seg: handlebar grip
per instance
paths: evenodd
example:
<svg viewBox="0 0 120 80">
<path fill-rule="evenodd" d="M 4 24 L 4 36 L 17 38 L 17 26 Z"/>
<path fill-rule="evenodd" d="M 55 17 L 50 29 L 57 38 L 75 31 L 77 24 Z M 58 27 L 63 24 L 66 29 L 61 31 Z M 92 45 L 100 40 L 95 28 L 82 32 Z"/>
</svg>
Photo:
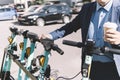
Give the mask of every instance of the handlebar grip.
<svg viewBox="0 0 120 80">
<path fill-rule="evenodd" d="M 56 51 L 61 55 L 65 54 L 63 53 L 65 52 L 61 50 L 58 46 L 59 45 L 54 44 L 52 47 L 52 49 Z"/>
<path fill-rule="evenodd" d="M 16 35 L 18 35 L 19 34 L 18 29 L 19 28 L 13 27 L 8 28 L 10 29 L 10 31 Z"/>
<path fill-rule="evenodd" d="M 63 40 L 63 44 L 72 46 L 79 47 L 80 48 L 85 46 L 82 42 L 78 42 L 67 40 Z"/>
<path fill-rule="evenodd" d="M 23 37 L 27 38 L 27 32 L 28 34 L 29 30 L 22 30 L 21 28 L 20 32 L 23 36 Z"/>
<path fill-rule="evenodd" d="M 32 32 L 27 32 L 27 35 L 26 33 L 27 38 L 29 38 L 33 40 L 33 41 L 37 41 L 40 42 L 39 38 L 37 34 Z"/>
<path fill-rule="evenodd" d="M 115 54 L 119 54 L 120 56 L 120 50 L 118 49 L 106 47 L 105 47 L 101 49 L 103 52 L 111 52 Z"/>
</svg>

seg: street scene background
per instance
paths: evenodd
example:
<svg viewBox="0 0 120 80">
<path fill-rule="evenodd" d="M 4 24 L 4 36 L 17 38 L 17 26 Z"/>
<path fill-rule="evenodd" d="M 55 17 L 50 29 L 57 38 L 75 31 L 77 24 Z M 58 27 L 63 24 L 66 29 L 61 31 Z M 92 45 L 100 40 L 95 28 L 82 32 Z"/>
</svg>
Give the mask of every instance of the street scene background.
<svg viewBox="0 0 120 80">
<path fill-rule="evenodd" d="M 77 41 L 77 42 L 81 41 L 81 32 L 79 29 L 77 32 L 65 37 L 61 39 L 56 40 L 55 43 L 56 44 L 64 51 L 64 54 L 63 55 L 59 55 L 56 51 L 51 51 L 51 55 L 49 61 L 50 66 L 51 64 L 51 68 L 52 70 L 57 72 L 59 78 L 60 75 L 61 76 L 68 78 L 70 78 L 74 76 L 79 72 L 80 72 L 81 64 L 81 49 L 79 49 L 79 48 L 66 45 L 63 45 L 62 42 L 64 40 L 68 40 Z M 39 35 L 48 33 L 58 28 L 59 28 L 65 24 L 60 23 L 56 23 L 48 24 L 43 27 L 39 27 L 34 25 L 19 25 L 17 22 L 17 20 L 9 20 L 7 21 L 0 21 L 0 57 L 1 55 L 0 60 L 0 68 L 1 66 L 2 59 L 3 57 L 4 49 L 8 44 L 8 38 L 11 34 L 10 30 L 9 29 L 10 27 L 14 27 L 13 26 L 18 28 L 19 31 L 21 29 L 26 30 L 30 30 L 28 31 L 33 32 Z M 12 61 L 11 71 L 11 75 L 17 80 L 18 70 L 19 67 L 13 62 Z M 42 45 L 39 43 L 37 43 L 36 46 L 37 46 L 34 52 L 35 54 L 34 58 L 35 57 L 38 55 L 42 54 L 44 50 Z M 20 55 L 21 53 L 21 51 L 19 47 L 19 43 L 23 41 L 23 37 L 21 36 L 17 36 L 15 40 L 16 41 L 18 45 L 18 49 L 15 53 L 15 54 Z M 72 80 L 80 80 L 81 78 L 81 74 L 79 75 Z M 73 14 L 72 20 L 76 15 L 78 14 L 74 15 Z"/>
</svg>

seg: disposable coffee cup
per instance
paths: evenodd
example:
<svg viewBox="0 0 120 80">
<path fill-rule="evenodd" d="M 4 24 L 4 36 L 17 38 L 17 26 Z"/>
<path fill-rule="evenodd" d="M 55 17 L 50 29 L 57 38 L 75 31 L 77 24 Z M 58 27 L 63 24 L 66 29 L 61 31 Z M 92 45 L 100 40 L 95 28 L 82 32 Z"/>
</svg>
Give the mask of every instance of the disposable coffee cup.
<svg viewBox="0 0 120 80">
<path fill-rule="evenodd" d="M 104 30 L 104 39 L 106 42 L 106 38 L 105 35 L 107 31 L 107 30 L 112 29 L 117 30 L 117 26 L 118 27 L 116 23 L 108 22 L 106 22 L 106 24 L 105 22 L 103 26 Z"/>
</svg>

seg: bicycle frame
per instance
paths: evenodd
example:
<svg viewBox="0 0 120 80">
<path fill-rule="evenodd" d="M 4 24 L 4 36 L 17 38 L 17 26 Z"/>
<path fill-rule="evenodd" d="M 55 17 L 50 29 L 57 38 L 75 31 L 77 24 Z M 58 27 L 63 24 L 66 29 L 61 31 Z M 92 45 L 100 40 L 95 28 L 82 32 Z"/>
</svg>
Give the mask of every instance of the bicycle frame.
<svg viewBox="0 0 120 80">
<path fill-rule="evenodd" d="M 35 77 L 27 70 L 26 69 L 23 65 L 19 60 L 17 60 L 15 56 L 11 54 L 9 54 L 10 57 L 20 68 L 21 69 L 33 80 L 37 80 L 36 77 Z"/>
<path fill-rule="evenodd" d="M 44 80 L 46 78 L 50 78 L 50 72 L 51 68 L 50 70 L 50 65 L 48 65 L 49 57 L 47 57 L 51 54 L 50 53 L 49 51 L 45 51 L 44 54 L 37 57 L 39 61 L 41 61 L 42 58 L 44 60 L 42 64 L 40 64 L 39 73 L 38 77 L 37 75 L 37 80 Z M 42 62 L 40 62 L 40 63 L 41 63 Z M 47 70 L 47 71 L 46 72 L 46 70 Z"/>
<path fill-rule="evenodd" d="M 51 68 L 50 70 L 50 65 L 48 65 L 49 57 L 48 57 L 50 54 L 51 48 L 51 44 L 53 44 L 53 41 L 52 40 L 45 42 L 43 40 L 43 44 L 45 51 L 44 49 L 44 54 L 39 56 L 38 57 L 38 58 L 40 62 L 39 61 L 40 67 L 39 73 L 40 73 L 38 77 L 38 80 L 44 80 L 45 78 L 49 78 L 50 80 L 50 74 Z M 42 61 L 42 59 L 43 59 L 43 60 Z"/>
<path fill-rule="evenodd" d="M 60 54 L 62 55 L 64 52 L 59 48 L 58 47 L 58 46 L 54 44 L 53 40 L 48 39 L 44 39 L 42 40 L 41 41 L 42 45 L 43 43 L 44 49 L 44 54 L 37 57 L 39 61 L 40 66 L 39 75 L 37 79 L 40 80 L 48 79 L 51 80 L 50 76 L 50 72 L 51 70 L 49 63 L 48 65 L 49 57 L 51 50 L 55 50 Z"/>
<path fill-rule="evenodd" d="M 20 58 L 21 63 L 24 62 L 25 58 L 26 49 L 27 43 L 28 37 L 27 39 L 27 34 L 28 30 L 27 30 L 22 33 L 23 39 L 23 43 L 20 44 L 20 46 L 22 50 Z M 19 69 L 18 76 L 18 80 L 22 80 L 22 75 L 23 77 L 22 73 L 23 75 L 23 70 L 22 72 L 20 67 Z"/>
<path fill-rule="evenodd" d="M 27 36 L 30 40 L 31 41 L 30 46 L 30 52 L 27 60 L 28 60 L 26 68 L 28 71 L 31 71 L 31 66 L 32 68 L 31 64 L 34 57 L 34 54 L 35 44 L 38 40 L 39 39 L 37 35 L 37 34 L 30 32 L 29 33 L 28 31 Z M 25 80 L 29 80 L 29 79 L 28 75 L 25 75 Z M 26 54 L 27 54 L 27 53 L 26 52 Z"/>
<path fill-rule="evenodd" d="M 1 76 L 2 80 L 10 79 L 8 78 L 10 74 L 11 62 L 12 62 L 10 56 L 9 58 L 8 53 L 11 54 L 13 54 L 15 50 L 16 52 L 17 50 L 17 46 L 16 42 L 13 41 L 17 34 L 18 36 L 19 33 L 17 28 L 10 28 L 11 34 L 11 36 L 9 38 L 9 45 L 4 49 L 3 62 L 2 60 L 1 70 L 1 74 L 2 78 Z M 8 75 L 8 76 L 7 77 L 7 75 Z"/>
<path fill-rule="evenodd" d="M 32 58 L 28 59 L 31 61 L 28 61 L 29 66 L 28 64 L 27 66 L 27 70 L 22 63 L 23 62 L 19 60 L 18 61 L 17 56 L 14 55 L 9 53 L 8 51 L 8 54 L 11 60 L 12 60 L 19 66 L 21 70 L 25 72 L 27 76 L 28 76 L 33 80 L 37 80 L 36 77 L 35 77 L 31 74 L 29 69 L 31 66 L 31 62 Z M 24 48 L 26 51 L 27 39 L 28 38 L 32 39 L 31 35 L 32 37 L 32 35 L 26 33 L 26 37 L 24 34 L 25 39 L 24 37 L 24 43 L 25 43 Z M 33 53 L 35 46 L 35 40 L 31 40 L 31 51 L 29 52 Z M 25 58 L 24 53 L 23 54 L 21 57 L 21 59 L 24 59 Z M 22 77 L 18 78 L 21 79 L 22 79 Z M 24 80 L 30 79 L 28 78 Z M 23 52 L 25 51 L 21 51 Z M 30 56 L 31 56 L 31 55 L 30 54 Z M 29 58 L 29 57 L 28 56 L 28 58 Z M 21 76 L 21 75 L 20 74 L 20 76 Z M 26 76 L 25 75 L 25 77 L 26 77 Z"/>
</svg>

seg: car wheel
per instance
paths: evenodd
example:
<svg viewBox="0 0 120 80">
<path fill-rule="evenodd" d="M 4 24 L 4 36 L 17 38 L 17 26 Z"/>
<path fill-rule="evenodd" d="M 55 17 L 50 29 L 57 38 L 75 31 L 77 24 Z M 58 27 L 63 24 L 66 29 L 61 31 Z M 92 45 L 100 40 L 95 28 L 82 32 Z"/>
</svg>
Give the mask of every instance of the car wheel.
<svg viewBox="0 0 120 80">
<path fill-rule="evenodd" d="M 70 18 L 68 16 L 64 16 L 63 19 L 63 23 L 69 23 L 70 22 Z"/>
<path fill-rule="evenodd" d="M 45 21 L 41 18 L 38 18 L 36 22 L 37 26 L 43 27 L 45 25 Z"/>
</svg>

